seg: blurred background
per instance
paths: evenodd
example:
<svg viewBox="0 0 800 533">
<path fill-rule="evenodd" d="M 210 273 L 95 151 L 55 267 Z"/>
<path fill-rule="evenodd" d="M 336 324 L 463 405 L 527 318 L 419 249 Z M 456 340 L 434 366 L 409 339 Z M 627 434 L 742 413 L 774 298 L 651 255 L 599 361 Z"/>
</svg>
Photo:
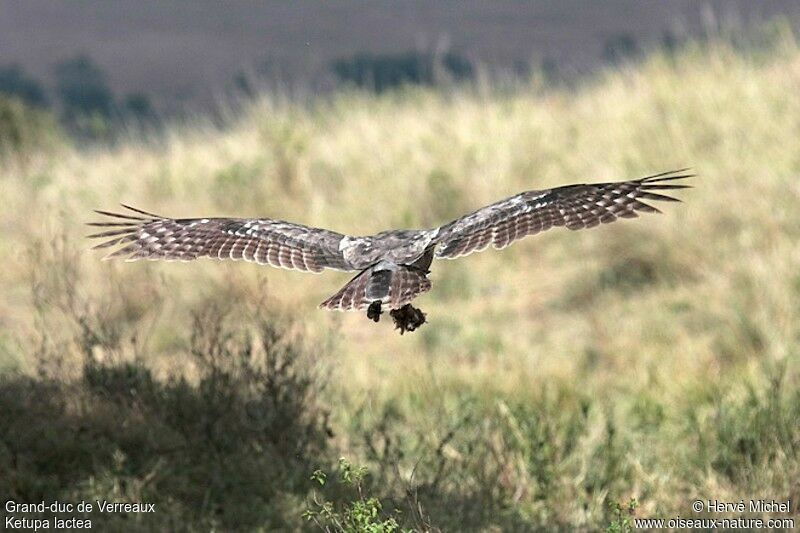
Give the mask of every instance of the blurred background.
<svg viewBox="0 0 800 533">
<path fill-rule="evenodd" d="M 263 90 L 294 94 L 320 94 L 349 84 L 379 92 L 404 84 L 430 84 L 447 79 L 474 79 L 481 75 L 493 80 L 525 79 L 533 72 L 550 80 L 573 81 L 605 67 L 659 48 L 674 49 L 690 38 L 703 38 L 723 32 L 735 34 L 780 16 L 795 28 L 800 22 L 800 5 L 790 0 L 697 2 L 693 1 L 637 2 L 628 0 L 593 3 L 569 0 L 562 2 L 463 2 L 458 4 L 422 2 L 303 2 L 299 5 L 246 2 L 222 3 L 204 0 L 188 3 L 120 0 L 65 2 L 34 0 L 26 2 L 3 2 L 0 6 L 0 90 L 19 96 L 32 104 L 50 106 L 69 116 L 93 111 L 101 115 L 166 116 L 189 112 L 208 112 L 235 97 Z"/>
<path fill-rule="evenodd" d="M 636 517 L 703 516 L 689 509 L 692 499 L 800 501 L 799 358 L 800 332 L 800 194 L 799 3 L 787 1 L 336 2 L 264 3 L 260 2 L 0 1 L 0 251 L 5 259 L 0 284 L 0 502 L 107 500 L 156 503 L 155 514 L 86 514 L 96 527 L 131 530 L 526 531 L 556 528 L 625 531 Z M 113 210 L 119 201 L 167 216 L 268 216 L 360 235 L 398 227 L 435 227 L 473 209 L 524 190 L 574 183 L 628 179 L 688 166 L 698 174 L 679 204 L 663 206 L 664 213 L 575 233 L 558 228 L 508 248 L 433 265 L 433 290 L 418 300 L 430 323 L 403 337 L 362 315 L 325 313 L 316 306 L 350 278 L 341 272 L 312 276 L 249 265 L 204 261 L 187 264 L 102 262 L 85 238 L 95 208 Z"/>
</svg>

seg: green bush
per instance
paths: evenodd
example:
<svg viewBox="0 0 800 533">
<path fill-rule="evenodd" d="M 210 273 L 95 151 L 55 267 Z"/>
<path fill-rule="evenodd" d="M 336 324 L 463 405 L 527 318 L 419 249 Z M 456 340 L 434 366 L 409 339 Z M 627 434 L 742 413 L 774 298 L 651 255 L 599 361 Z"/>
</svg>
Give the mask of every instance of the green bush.
<svg viewBox="0 0 800 533">
<path fill-rule="evenodd" d="M 792 471 L 790 465 L 796 465 L 799 457 L 800 430 L 795 422 L 800 414 L 800 391 L 786 388 L 785 366 L 777 364 L 777 368 L 766 371 L 768 386 L 761 388 L 748 384 L 745 394 L 739 398 L 731 398 L 721 391 L 715 401 L 709 431 L 697 432 L 701 451 L 697 458 L 704 460 L 704 464 L 697 466 L 711 469 L 734 484 L 757 485 L 764 482 L 764 473 L 781 467 L 788 473 Z M 696 414 L 689 419 L 697 419 Z"/>
<path fill-rule="evenodd" d="M 377 55 L 360 53 L 348 59 L 339 59 L 332 64 L 332 69 L 339 80 L 345 83 L 353 84 L 362 89 L 373 90 L 378 93 L 405 85 L 430 85 L 437 81 L 437 69 L 456 80 L 469 79 L 474 75 L 472 64 L 465 58 L 452 52 L 444 55 L 439 62 L 433 55 L 416 52 Z"/>
<path fill-rule="evenodd" d="M 81 55 L 74 58 L 62 61 L 57 64 L 55 70 L 57 81 L 57 90 L 66 119 L 72 121 L 79 117 L 97 115 L 106 118 L 111 116 L 114 106 L 114 97 L 108 85 L 106 73 L 87 56 Z"/>
<path fill-rule="evenodd" d="M 400 526 L 394 517 L 385 515 L 382 503 L 375 497 L 370 497 L 365 494 L 364 481 L 368 474 L 368 468 L 354 465 L 345 459 L 340 457 L 338 468 L 338 488 L 350 493 L 349 501 L 337 504 L 333 501 L 321 500 L 318 494 L 313 495 L 311 506 L 303 513 L 303 517 L 325 531 L 345 533 L 392 533 L 399 530 Z M 322 489 L 329 487 L 327 474 L 318 469 L 312 474 L 311 479 L 319 484 Z"/>
<path fill-rule="evenodd" d="M 12 156 L 27 156 L 37 151 L 52 148 L 62 137 L 60 129 L 54 117 L 47 111 L 31 108 L 16 98 L 0 95 L 0 158 Z"/>
<path fill-rule="evenodd" d="M 607 533 L 631 533 L 635 528 L 632 518 L 638 505 L 637 499 L 631 498 L 625 506 L 617 502 L 611 502 L 610 507 L 612 515 L 612 521 L 606 529 Z"/>
<path fill-rule="evenodd" d="M 44 89 L 40 83 L 27 75 L 21 66 L 17 64 L 13 64 L 0 67 L 0 94 L 11 97 L 15 97 L 20 99 L 30 106 L 41 107 L 47 106 L 48 102 Z"/>
</svg>

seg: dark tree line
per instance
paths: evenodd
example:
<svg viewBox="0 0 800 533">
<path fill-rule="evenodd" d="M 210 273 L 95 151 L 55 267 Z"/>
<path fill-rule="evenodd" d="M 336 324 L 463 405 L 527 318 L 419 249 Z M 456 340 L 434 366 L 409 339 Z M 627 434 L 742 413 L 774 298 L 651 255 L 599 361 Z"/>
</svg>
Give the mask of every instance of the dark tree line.
<svg viewBox="0 0 800 533">
<path fill-rule="evenodd" d="M 359 53 L 350 58 L 337 60 L 332 63 L 332 70 L 341 82 L 380 93 L 386 90 L 406 85 L 432 85 L 443 79 L 462 80 L 474 77 L 473 64 L 464 57 L 451 52 L 437 59 L 433 54 L 415 52 L 407 52 L 396 54 L 378 54 Z"/>
<path fill-rule="evenodd" d="M 100 138 L 111 132 L 120 124 L 156 124 L 158 116 L 147 94 L 135 93 L 117 97 L 109 86 L 106 73 L 86 55 L 79 55 L 59 61 L 53 68 L 54 84 L 49 88 L 30 75 L 18 64 L 0 65 L 0 95 L 11 96 L 32 107 L 53 110 L 67 130 Z M 476 73 L 475 64 L 465 56 L 453 51 L 442 54 L 420 51 L 409 51 L 398 53 L 374 54 L 364 52 L 330 61 L 329 70 L 341 84 L 379 93 L 403 86 L 418 85 L 432 86 L 442 82 L 457 82 L 473 79 Z M 601 59 L 610 64 L 618 64 L 641 58 L 645 52 L 635 37 L 627 32 L 608 36 L 603 45 Z M 561 78 L 560 66 L 551 58 L 545 58 L 540 66 L 535 68 L 521 62 L 515 63 L 514 70 L 521 77 L 530 75 L 532 68 L 542 73 L 546 79 L 555 81 Z M 251 80 L 241 72 L 232 79 L 238 93 L 252 98 L 257 91 Z M 662 36 L 662 48 L 670 53 L 680 47 L 682 39 L 669 32 Z M 261 69 L 256 69 L 257 76 L 273 70 L 272 61 L 267 61 Z"/>
<path fill-rule="evenodd" d="M 118 100 L 108 84 L 106 73 L 87 56 L 80 55 L 59 62 L 54 66 L 55 83 L 51 94 L 41 82 L 27 74 L 19 64 L 0 66 L 0 94 L 16 98 L 34 108 L 52 108 L 58 115 L 65 126 L 74 131 L 91 134 L 103 133 L 97 130 L 108 130 L 113 123 L 134 121 L 141 122 L 153 122 L 157 116 L 148 96 L 138 93 L 129 94 Z"/>
</svg>

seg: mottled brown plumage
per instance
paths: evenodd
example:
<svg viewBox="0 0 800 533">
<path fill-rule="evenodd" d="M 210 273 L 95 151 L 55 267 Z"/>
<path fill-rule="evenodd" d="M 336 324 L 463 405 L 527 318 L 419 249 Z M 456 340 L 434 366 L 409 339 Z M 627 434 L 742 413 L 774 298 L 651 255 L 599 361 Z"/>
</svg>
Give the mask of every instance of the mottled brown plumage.
<svg viewBox="0 0 800 533">
<path fill-rule="evenodd" d="M 273 219 L 208 218 L 170 219 L 123 205 L 129 214 L 96 211 L 111 220 L 89 223 L 107 229 L 88 237 L 108 239 L 94 248 L 118 247 L 107 258 L 189 261 L 202 257 L 248 261 L 307 272 L 320 272 L 325 269 L 360 272 L 347 285 L 320 305 L 324 308 L 334 310 L 369 310 L 370 318 L 379 319 L 382 306 L 388 307 L 400 331 L 412 330 L 425 322 L 424 314 L 409 305 L 415 297 L 430 290 L 429 269 L 433 258 L 454 259 L 492 246 L 500 249 L 526 236 L 560 226 L 573 230 L 589 228 L 621 218 L 634 218 L 641 212 L 660 212 L 645 201 L 679 201 L 663 192 L 690 187 L 676 182 L 692 176 L 682 169 L 635 180 L 608 183 L 568 185 L 551 189 L 527 191 L 487 206 L 438 228 L 423 230 L 391 230 L 369 236 L 349 236 L 331 231 Z"/>
</svg>

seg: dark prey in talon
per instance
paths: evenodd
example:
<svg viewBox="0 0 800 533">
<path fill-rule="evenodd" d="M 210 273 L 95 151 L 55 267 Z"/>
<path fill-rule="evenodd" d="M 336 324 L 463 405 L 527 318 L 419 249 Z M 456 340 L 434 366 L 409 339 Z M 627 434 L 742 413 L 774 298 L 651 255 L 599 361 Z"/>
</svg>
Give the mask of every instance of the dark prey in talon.
<svg viewBox="0 0 800 533">
<path fill-rule="evenodd" d="M 400 334 L 417 329 L 426 322 L 425 313 L 409 304 L 414 298 L 430 290 L 429 269 L 433 259 L 453 259 L 491 247 L 501 249 L 522 238 L 560 225 L 572 230 L 589 228 L 621 218 L 636 218 L 639 212 L 659 213 L 648 201 L 679 201 L 664 193 L 689 188 L 681 181 L 694 175 L 682 169 L 633 180 L 604 183 L 567 185 L 550 189 L 526 191 L 479 209 L 437 228 L 417 230 L 390 230 L 367 236 L 350 236 L 331 231 L 268 218 L 167 218 L 124 205 L 125 213 L 95 211 L 108 219 L 88 224 L 105 229 L 88 237 L 106 239 L 94 248 L 117 247 L 107 258 L 188 261 L 203 257 L 238 260 L 309 272 L 320 272 L 326 269 L 358 272 L 344 287 L 321 304 L 322 309 L 345 311 L 366 311 L 369 319 L 378 322 L 383 311 L 388 309 Z"/>
<path fill-rule="evenodd" d="M 390 311 L 390 314 L 393 318 L 396 329 L 399 329 L 401 335 L 406 331 L 413 331 L 426 322 L 426 315 L 419 309 L 414 307 L 409 304 L 405 304 L 402 308 Z"/>
</svg>

